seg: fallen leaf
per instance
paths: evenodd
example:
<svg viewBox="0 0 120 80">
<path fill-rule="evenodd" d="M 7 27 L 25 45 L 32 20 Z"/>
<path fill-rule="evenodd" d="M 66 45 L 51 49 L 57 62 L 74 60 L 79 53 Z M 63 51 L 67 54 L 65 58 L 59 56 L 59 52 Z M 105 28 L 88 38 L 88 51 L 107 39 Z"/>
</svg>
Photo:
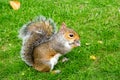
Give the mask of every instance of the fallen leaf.
<svg viewBox="0 0 120 80">
<path fill-rule="evenodd" d="M 95 60 L 96 60 L 96 58 L 93 54 L 92 56 L 91 54 L 90 59 Z"/>
<path fill-rule="evenodd" d="M 20 2 L 18 1 L 10 1 L 10 5 L 14 10 L 18 10 L 20 7 Z"/>
<path fill-rule="evenodd" d="M 89 43 L 85 43 L 86 46 L 87 44 L 87 46 L 91 44 Z"/>
<path fill-rule="evenodd" d="M 103 44 L 103 41 L 98 41 L 99 44 Z"/>
</svg>

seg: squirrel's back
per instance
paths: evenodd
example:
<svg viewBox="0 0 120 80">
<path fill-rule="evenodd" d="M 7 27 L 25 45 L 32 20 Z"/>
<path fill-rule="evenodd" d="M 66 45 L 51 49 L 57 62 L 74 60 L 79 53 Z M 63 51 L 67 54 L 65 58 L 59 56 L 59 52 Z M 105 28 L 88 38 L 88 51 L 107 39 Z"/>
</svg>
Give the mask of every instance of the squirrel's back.
<svg viewBox="0 0 120 80">
<path fill-rule="evenodd" d="M 52 36 L 56 33 L 56 26 L 53 20 L 51 19 L 47 19 L 43 16 L 39 16 L 41 17 L 38 17 L 34 20 L 30 22 L 29 22 L 22 27 L 19 32 L 19 37 L 23 40 L 21 52 L 21 56 L 24 61 L 30 66 L 33 66 L 33 57 L 32 55 L 34 47 L 38 45 L 47 41 L 49 41 L 49 40 L 51 37 Z"/>
</svg>

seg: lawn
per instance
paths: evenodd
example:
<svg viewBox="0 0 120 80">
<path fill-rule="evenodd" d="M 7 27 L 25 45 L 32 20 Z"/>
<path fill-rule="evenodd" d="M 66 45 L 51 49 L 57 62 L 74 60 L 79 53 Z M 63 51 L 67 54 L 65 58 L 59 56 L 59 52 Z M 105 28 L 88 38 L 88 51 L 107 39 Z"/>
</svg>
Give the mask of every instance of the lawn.
<svg viewBox="0 0 120 80">
<path fill-rule="evenodd" d="M 120 78 L 120 0 L 18 0 L 21 2 L 21 6 L 19 10 L 14 10 L 10 7 L 9 2 L 9 0 L 0 0 L 0 80 L 119 80 Z M 73 29 L 80 35 L 81 43 L 81 47 L 77 47 L 67 54 L 64 56 L 69 58 L 69 61 L 67 62 L 62 63 L 61 58 L 58 63 L 55 67 L 55 69 L 60 69 L 61 73 L 58 74 L 46 73 L 39 72 L 35 70 L 27 65 L 21 60 L 20 53 L 21 45 L 22 41 L 18 38 L 18 32 L 22 25 L 39 15 L 43 15 L 54 20 L 59 28 L 62 22 L 65 22 L 69 27 Z M 97 58 L 93 60 L 92 60 L 89 56 L 94 56 Z"/>
</svg>

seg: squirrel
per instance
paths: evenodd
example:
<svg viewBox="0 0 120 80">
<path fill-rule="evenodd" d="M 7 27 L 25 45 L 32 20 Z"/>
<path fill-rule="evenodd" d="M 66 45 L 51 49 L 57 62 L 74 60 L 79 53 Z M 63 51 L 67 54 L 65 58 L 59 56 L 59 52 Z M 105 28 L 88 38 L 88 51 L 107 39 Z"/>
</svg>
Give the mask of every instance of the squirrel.
<svg viewBox="0 0 120 80">
<path fill-rule="evenodd" d="M 59 31 L 56 30 L 56 26 L 55 22 L 51 19 L 45 19 L 47 18 L 43 16 L 39 16 L 34 20 L 29 22 L 22 27 L 19 32 L 19 36 L 22 40 L 22 45 L 21 52 L 20 52 L 22 60 L 25 61 L 26 64 L 33 67 L 35 69 L 42 72 L 47 72 L 52 71 L 55 65 L 57 64 L 59 57 L 67 53 L 73 49 L 75 47 L 80 46 L 80 38 L 79 36 L 73 29 L 67 28 L 66 24 L 63 22 L 61 26 Z"/>
</svg>

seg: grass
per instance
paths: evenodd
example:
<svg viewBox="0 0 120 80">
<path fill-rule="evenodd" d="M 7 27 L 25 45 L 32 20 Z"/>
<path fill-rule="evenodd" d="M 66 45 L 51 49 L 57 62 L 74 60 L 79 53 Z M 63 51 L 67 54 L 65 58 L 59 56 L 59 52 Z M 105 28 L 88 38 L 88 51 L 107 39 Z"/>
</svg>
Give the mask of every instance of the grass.
<svg viewBox="0 0 120 80">
<path fill-rule="evenodd" d="M 66 0 L 20 0 L 21 4 L 21 8 L 20 9 L 16 11 L 12 9 L 9 5 L 9 0 L 0 0 L 0 80 L 119 80 L 120 78 L 120 0 Z M 59 74 L 43 73 L 39 72 L 28 66 L 22 61 L 20 57 L 21 41 L 17 36 L 18 36 L 18 31 L 21 27 L 24 24 L 37 15 L 43 15 L 47 17 L 47 18 L 51 18 L 56 22 L 58 27 L 60 26 L 62 22 L 64 22 L 69 26 L 75 30 L 81 37 L 81 47 L 74 49 L 66 55 L 64 55 L 70 59 L 68 62 L 62 63 L 60 60 L 59 62 L 55 67 L 55 69 L 59 69 L 63 71 Z M 90 57 L 92 55 L 96 56 L 97 60 L 91 60 Z M 102 44 L 98 43 L 98 41 L 102 41 L 103 43 Z M 86 43 L 90 43 L 87 46 Z"/>
</svg>

